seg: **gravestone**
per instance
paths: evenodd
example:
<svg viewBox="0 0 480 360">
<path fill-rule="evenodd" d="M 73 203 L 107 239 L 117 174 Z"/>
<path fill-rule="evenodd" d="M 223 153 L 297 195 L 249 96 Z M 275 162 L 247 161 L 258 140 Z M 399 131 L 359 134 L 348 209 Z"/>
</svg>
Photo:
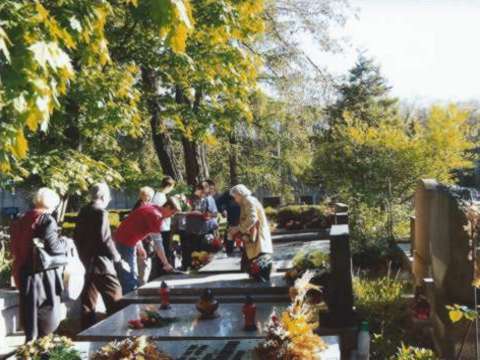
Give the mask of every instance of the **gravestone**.
<svg viewBox="0 0 480 360">
<path fill-rule="evenodd" d="M 284 273 L 272 273 L 270 282 L 266 283 L 259 283 L 249 278 L 248 274 L 244 273 L 233 273 L 229 274 L 209 274 L 187 275 L 176 275 L 164 276 L 141 287 L 136 291 L 140 295 L 158 295 L 160 290 L 161 282 L 165 281 L 169 287 L 171 296 L 180 295 L 198 296 L 207 288 L 212 289 L 215 295 L 245 295 L 249 294 L 264 295 L 282 295 L 287 294 L 289 287 L 284 278 Z"/>
<path fill-rule="evenodd" d="M 442 358 L 455 358 L 463 348 L 462 358 L 471 358 L 474 345 L 473 332 L 467 334 L 468 321 L 453 324 L 449 317 L 447 306 L 455 303 L 473 307 L 474 301 L 472 282 L 473 278 L 473 263 L 469 257 L 470 251 L 470 224 L 465 211 L 472 203 L 472 194 L 470 189 L 452 186 L 445 186 L 433 180 L 420 180 L 415 196 L 415 228 L 412 245 L 414 254 L 414 272 L 416 285 L 424 287 L 426 294 L 431 306 L 431 319 L 433 326 L 434 341 L 437 349 Z"/>
<path fill-rule="evenodd" d="M 327 253 L 329 252 L 330 242 L 327 240 L 316 240 L 318 241 L 304 242 L 297 242 L 274 244 L 274 251 L 273 255 L 274 269 L 277 271 L 285 271 L 291 269 L 293 265 L 292 261 L 295 255 L 301 252 L 306 253 L 317 250 L 321 250 Z M 240 267 L 241 259 L 240 254 L 237 250 L 233 256 L 229 257 L 223 252 L 215 254 L 213 260 L 208 264 L 200 269 L 198 273 L 224 273 L 229 272 L 233 273 L 237 272 L 241 272 Z"/>
<path fill-rule="evenodd" d="M 212 360 L 216 359 L 231 360 L 252 360 L 256 358 L 252 351 L 261 343 L 262 339 L 242 339 L 240 340 L 185 340 L 163 341 L 156 341 L 157 348 L 177 360 Z M 324 336 L 322 338 L 328 346 L 326 350 L 321 353 L 321 358 L 327 360 L 340 360 L 339 340 L 337 336 Z M 76 342 L 75 347 L 85 358 L 97 351 L 107 343 L 103 342 Z"/>
<path fill-rule="evenodd" d="M 435 180 L 429 179 L 425 179 L 418 182 L 415 194 L 415 222 L 414 235 L 412 244 L 413 256 L 413 272 L 415 279 L 415 285 L 420 288 L 423 284 L 423 279 L 430 276 L 430 238 L 432 201 L 433 195 L 438 184 Z"/>
<path fill-rule="evenodd" d="M 473 262 L 469 260 L 470 246 L 469 222 L 464 208 L 469 205 L 469 193 L 468 189 L 444 186 L 440 184 L 430 186 L 429 205 L 425 210 L 428 215 L 428 222 L 416 217 L 415 250 L 418 251 L 417 244 L 422 244 L 418 237 L 428 235 L 426 240 L 430 257 L 431 280 L 423 282 L 428 283 L 427 296 L 432 308 L 431 320 L 432 318 L 434 339 L 437 349 L 443 358 L 455 358 L 464 341 L 463 352 L 462 358 L 470 358 L 468 354 L 474 349 L 472 336 L 466 336 L 465 322 L 453 324 L 450 319 L 446 306 L 454 304 L 466 305 L 472 308 L 474 304 L 474 291 L 472 286 L 473 274 Z M 421 231 L 421 226 L 428 223 L 428 231 Z M 419 207 L 424 205 L 420 202 Z"/>
<path fill-rule="evenodd" d="M 265 197 L 262 199 L 262 203 L 265 208 L 270 207 L 274 208 L 278 208 L 281 204 L 281 197 L 276 196 L 272 196 L 270 197 Z"/>
<path fill-rule="evenodd" d="M 261 338 L 265 336 L 264 327 L 274 312 L 279 313 L 283 311 L 286 306 L 269 303 L 257 303 L 257 331 L 247 331 L 243 330 L 244 322 L 242 311 L 243 303 L 236 304 L 221 304 L 217 310 L 218 316 L 212 319 L 201 320 L 200 315 L 193 304 L 172 304 L 170 309 L 159 311 L 163 317 L 173 317 L 177 320 L 162 327 L 138 329 L 129 329 L 128 321 L 140 318 L 141 312 L 152 307 L 152 305 L 143 305 L 136 304 L 130 305 L 77 335 L 76 340 L 83 341 L 108 341 L 125 338 L 131 336 L 148 336 L 156 340 L 168 340 L 172 338 L 193 339 L 240 339 Z M 158 311 L 158 306 L 153 307 Z"/>
<path fill-rule="evenodd" d="M 314 203 L 314 197 L 311 195 L 302 195 L 304 196 L 300 196 L 300 204 L 305 205 L 313 205 Z"/>
<path fill-rule="evenodd" d="M 429 228 L 429 240 L 431 260 L 432 275 L 435 287 L 447 297 L 452 303 L 473 304 L 473 297 L 472 283 L 473 277 L 473 264 L 469 260 L 470 244 L 469 223 L 463 206 L 462 191 L 455 188 L 451 188 L 439 185 L 434 190 L 431 201 Z"/>
<path fill-rule="evenodd" d="M 330 232 L 330 273 L 329 282 L 327 290 L 327 301 L 329 312 L 325 317 L 325 325 L 332 327 L 344 327 L 351 326 L 354 322 L 353 299 L 352 274 L 352 264 L 349 240 L 349 229 L 348 225 L 332 225 Z"/>
</svg>

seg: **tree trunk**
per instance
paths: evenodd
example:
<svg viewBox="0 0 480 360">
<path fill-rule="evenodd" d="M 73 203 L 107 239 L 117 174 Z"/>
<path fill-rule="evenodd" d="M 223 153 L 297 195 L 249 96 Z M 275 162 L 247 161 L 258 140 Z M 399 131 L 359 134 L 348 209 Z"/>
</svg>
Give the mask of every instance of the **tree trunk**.
<svg viewBox="0 0 480 360">
<path fill-rule="evenodd" d="M 69 195 L 65 195 L 61 197 L 61 200 L 59 205 L 56 211 L 56 219 L 59 224 L 63 223 L 69 200 Z"/>
<path fill-rule="evenodd" d="M 209 178 L 209 169 L 208 165 L 206 144 L 198 142 L 200 141 L 195 138 L 191 139 L 184 136 L 182 138 L 182 142 L 184 153 L 187 182 L 189 185 L 193 185 L 201 181 Z M 189 99 L 183 95 L 183 89 L 176 87 L 176 102 L 190 107 L 194 113 L 197 113 L 202 97 L 202 93 L 201 89 L 197 89 L 194 102 L 192 104 Z"/>
<path fill-rule="evenodd" d="M 187 139 L 186 137 L 182 137 L 182 143 L 183 147 L 185 156 L 185 163 L 187 182 L 189 185 L 193 185 L 199 182 L 199 181 L 207 179 L 209 177 L 208 166 L 206 158 L 206 150 L 204 144 L 200 144 L 196 141 Z"/>
<path fill-rule="evenodd" d="M 156 75 L 154 70 L 142 67 L 142 74 L 143 86 L 145 90 L 149 95 L 148 102 L 148 107 L 151 118 L 150 122 L 152 133 L 152 137 L 155 150 L 164 174 L 172 177 L 178 182 L 183 181 L 183 176 L 178 162 L 174 153 L 172 140 L 169 134 L 161 128 L 162 123 L 158 104 L 156 98 Z"/>
<path fill-rule="evenodd" d="M 232 187 L 238 184 L 239 183 L 238 176 L 238 162 L 237 141 L 234 133 L 232 133 L 229 137 L 229 164 L 230 186 L 233 186 Z"/>
</svg>

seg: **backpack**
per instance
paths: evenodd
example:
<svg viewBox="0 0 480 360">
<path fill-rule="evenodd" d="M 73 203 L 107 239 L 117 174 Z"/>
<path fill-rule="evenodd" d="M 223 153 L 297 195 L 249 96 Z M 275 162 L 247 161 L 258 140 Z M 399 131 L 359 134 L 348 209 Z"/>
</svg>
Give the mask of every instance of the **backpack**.
<svg viewBox="0 0 480 360">
<path fill-rule="evenodd" d="M 84 285 L 85 275 L 86 271 L 84 266 L 80 259 L 74 240 L 66 237 L 62 237 L 66 244 L 67 250 L 67 256 L 68 260 L 67 264 L 63 268 L 63 282 L 64 288 L 63 292 L 62 297 L 64 301 L 72 301 L 78 299 L 83 289 Z"/>
</svg>

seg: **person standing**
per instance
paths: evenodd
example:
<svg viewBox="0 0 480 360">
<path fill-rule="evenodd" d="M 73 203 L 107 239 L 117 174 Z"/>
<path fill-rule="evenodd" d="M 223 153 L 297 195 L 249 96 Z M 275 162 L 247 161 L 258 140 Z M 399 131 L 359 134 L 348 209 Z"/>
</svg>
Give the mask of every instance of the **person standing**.
<svg viewBox="0 0 480 360">
<path fill-rule="evenodd" d="M 157 256 L 153 257 L 152 266 L 152 277 L 158 276 L 166 270 L 163 269 L 165 264 L 164 257 L 165 257 L 170 265 L 174 264 L 174 257 L 171 245 L 171 239 L 172 235 L 171 228 L 171 218 L 166 218 L 162 223 L 161 228 L 159 233 L 152 234 L 151 236 Z M 168 194 L 172 192 L 176 184 L 175 180 L 171 176 L 167 176 L 162 179 L 159 191 L 155 192 L 152 201 L 153 204 L 161 207 L 166 203 Z M 168 270 L 170 270 L 168 266 Z"/>
<path fill-rule="evenodd" d="M 88 328 L 96 322 L 95 314 L 98 296 L 102 296 L 108 315 L 118 310 L 118 301 L 122 298 L 121 286 L 116 272 L 123 268 L 128 270 L 128 265 L 124 262 L 116 248 L 112 238 L 108 213 L 106 209 L 111 199 L 109 187 L 104 183 L 99 183 L 92 186 L 90 190 L 90 202 L 81 209 L 78 215 L 74 235 L 74 240 L 81 260 L 84 265 L 86 271 L 84 287 L 81 296 L 82 328 Z"/>
<path fill-rule="evenodd" d="M 138 275 L 136 271 L 135 272 L 137 259 L 136 254 L 137 245 L 149 235 L 159 232 L 163 221 L 172 216 L 181 209 L 178 204 L 173 198 L 169 198 L 163 207 L 151 204 L 147 204 L 136 209 L 129 214 L 121 223 L 116 231 L 114 236 L 117 248 L 121 256 L 129 265 L 131 271 L 120 271 L 119 278 L 122 286 L 123 294 L 133 291 L 138 285 Z M 163 253 L 162 261 L 164 261 L 163 266 L 166 271 L 172 271 L 173 269 Z"/>
<path fill-rule="evenodd" d="M 218 220 L 217 222 L 218 211 L 215 198 L 217 196 L 216 185 L 213 180 L 205 180 L 204 185 L 206 190 L 205 199 L 204 198 L 205 204 L 205 208 L 208 215 L 208 219 L 206 220 L 207 232 L 209 234 L 215 234 L 218 228 Z"/>
<path fill-rule="evenodd" d="M 138 278 L 139 286 L 141 286 L 148 282 L 152 269 L 152 260 L 155 256 L 155 248 L 153 240 L 151 236 L 147 236 L 147 237 L 137 244 L 137 254 L 138 262 L 137 260 L 138 270 Z M 155 192 L 151 187 L 145 186 L 140 189 L 139 194 L 139 198 L 132 210 L 132 211 L 140 207 L 151 203 L 153 197 Z"/>
<path fill-rule="evenodd" d="M 234 245 L 234 241 L 229 235 L 229 230 L 233 227 L 238 226 L 241 212 L 240 207 L 233 198 L 228 190 L 220 195 L 216 199 L 216 203 L 218 210 L 222 215 L 226 217 L 227 221 L 227 231 L 224 238 L 225 244 L 225 249 L 228 256 L 229 256 L 233 253 Z"/>
<path fill-rule="evenodd" d="M 34 266 L 34 250 L 33 238 L 39 239 L 43 244 L 45 251 L 52 255 L 66 253 L 66 243 L 59 237 L 56 220 L 51 214 L 57 207 L 60 201 L 59 196 L 52 190 L 48 188 L 41 188 L 36 193 L 33 200 L 34 204 L 34 209 L 27 212 L 12 225 L 11 239 L 12 237 L 13 273 L 16 286 L 19 291 L 20 303 L 20 312 L 27 342 L 47 335 L 55 331 L 60 322 L 60 311 L 61 295 L 63 288 L 63 282 L 60 269 L 56 268 L 43 271 L 38 271 Z"/>
<path fill-rule="evenodd" d="M 240 236 L 243 241 L 246 260 L 246 269 L 252 278 L 264 282 L 269 280 L 272 267 L 272 260 L 273 248 L 270 229 L 266 215 L 263 207 L 259 200 L 253 196 L 250 190 L 245 185 L 239 184 L 230 189 L 230 194 L 240 206 L 240 217 L 238 226 L 230 228 L 229 233 L 232 238 Z"/>
</svg>

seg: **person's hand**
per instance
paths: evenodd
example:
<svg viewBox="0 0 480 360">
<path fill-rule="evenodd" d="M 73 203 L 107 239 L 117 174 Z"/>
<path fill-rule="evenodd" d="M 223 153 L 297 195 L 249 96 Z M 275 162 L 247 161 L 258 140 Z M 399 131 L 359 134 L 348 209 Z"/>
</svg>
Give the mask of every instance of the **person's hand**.
<svg viewBox="0 0 480 360">
<path fill-rule="evenodd" d="M 236 233 L 237 234 L 239 232 L 239 228 L 236 226 L 232 227 L 230 227 L 228 231 L 230 237 L 233 239 Z"/>
<path fill-rule="evenodd" d="M 143 260 L 147 258 L 147 254 L 144 248 L 142 247 L 138 247 L 137 250 L 137 254 L 139 257 L 139 258 Z"/>
<path fill-rule="evenodd" d="M 115 263 L 116 267 L 128 273 L 131 272 L 131 268 L 130 265 L 124 260 L 122 259 Z"/>
<path fill-rule="evenodd" d="M 163 270 L 166 272 L 172 272 L 174 270 L 172 266 L 171 267 L 170 262 L 169 264 L 168 262 L 163 265 Z"/>
</svg>

